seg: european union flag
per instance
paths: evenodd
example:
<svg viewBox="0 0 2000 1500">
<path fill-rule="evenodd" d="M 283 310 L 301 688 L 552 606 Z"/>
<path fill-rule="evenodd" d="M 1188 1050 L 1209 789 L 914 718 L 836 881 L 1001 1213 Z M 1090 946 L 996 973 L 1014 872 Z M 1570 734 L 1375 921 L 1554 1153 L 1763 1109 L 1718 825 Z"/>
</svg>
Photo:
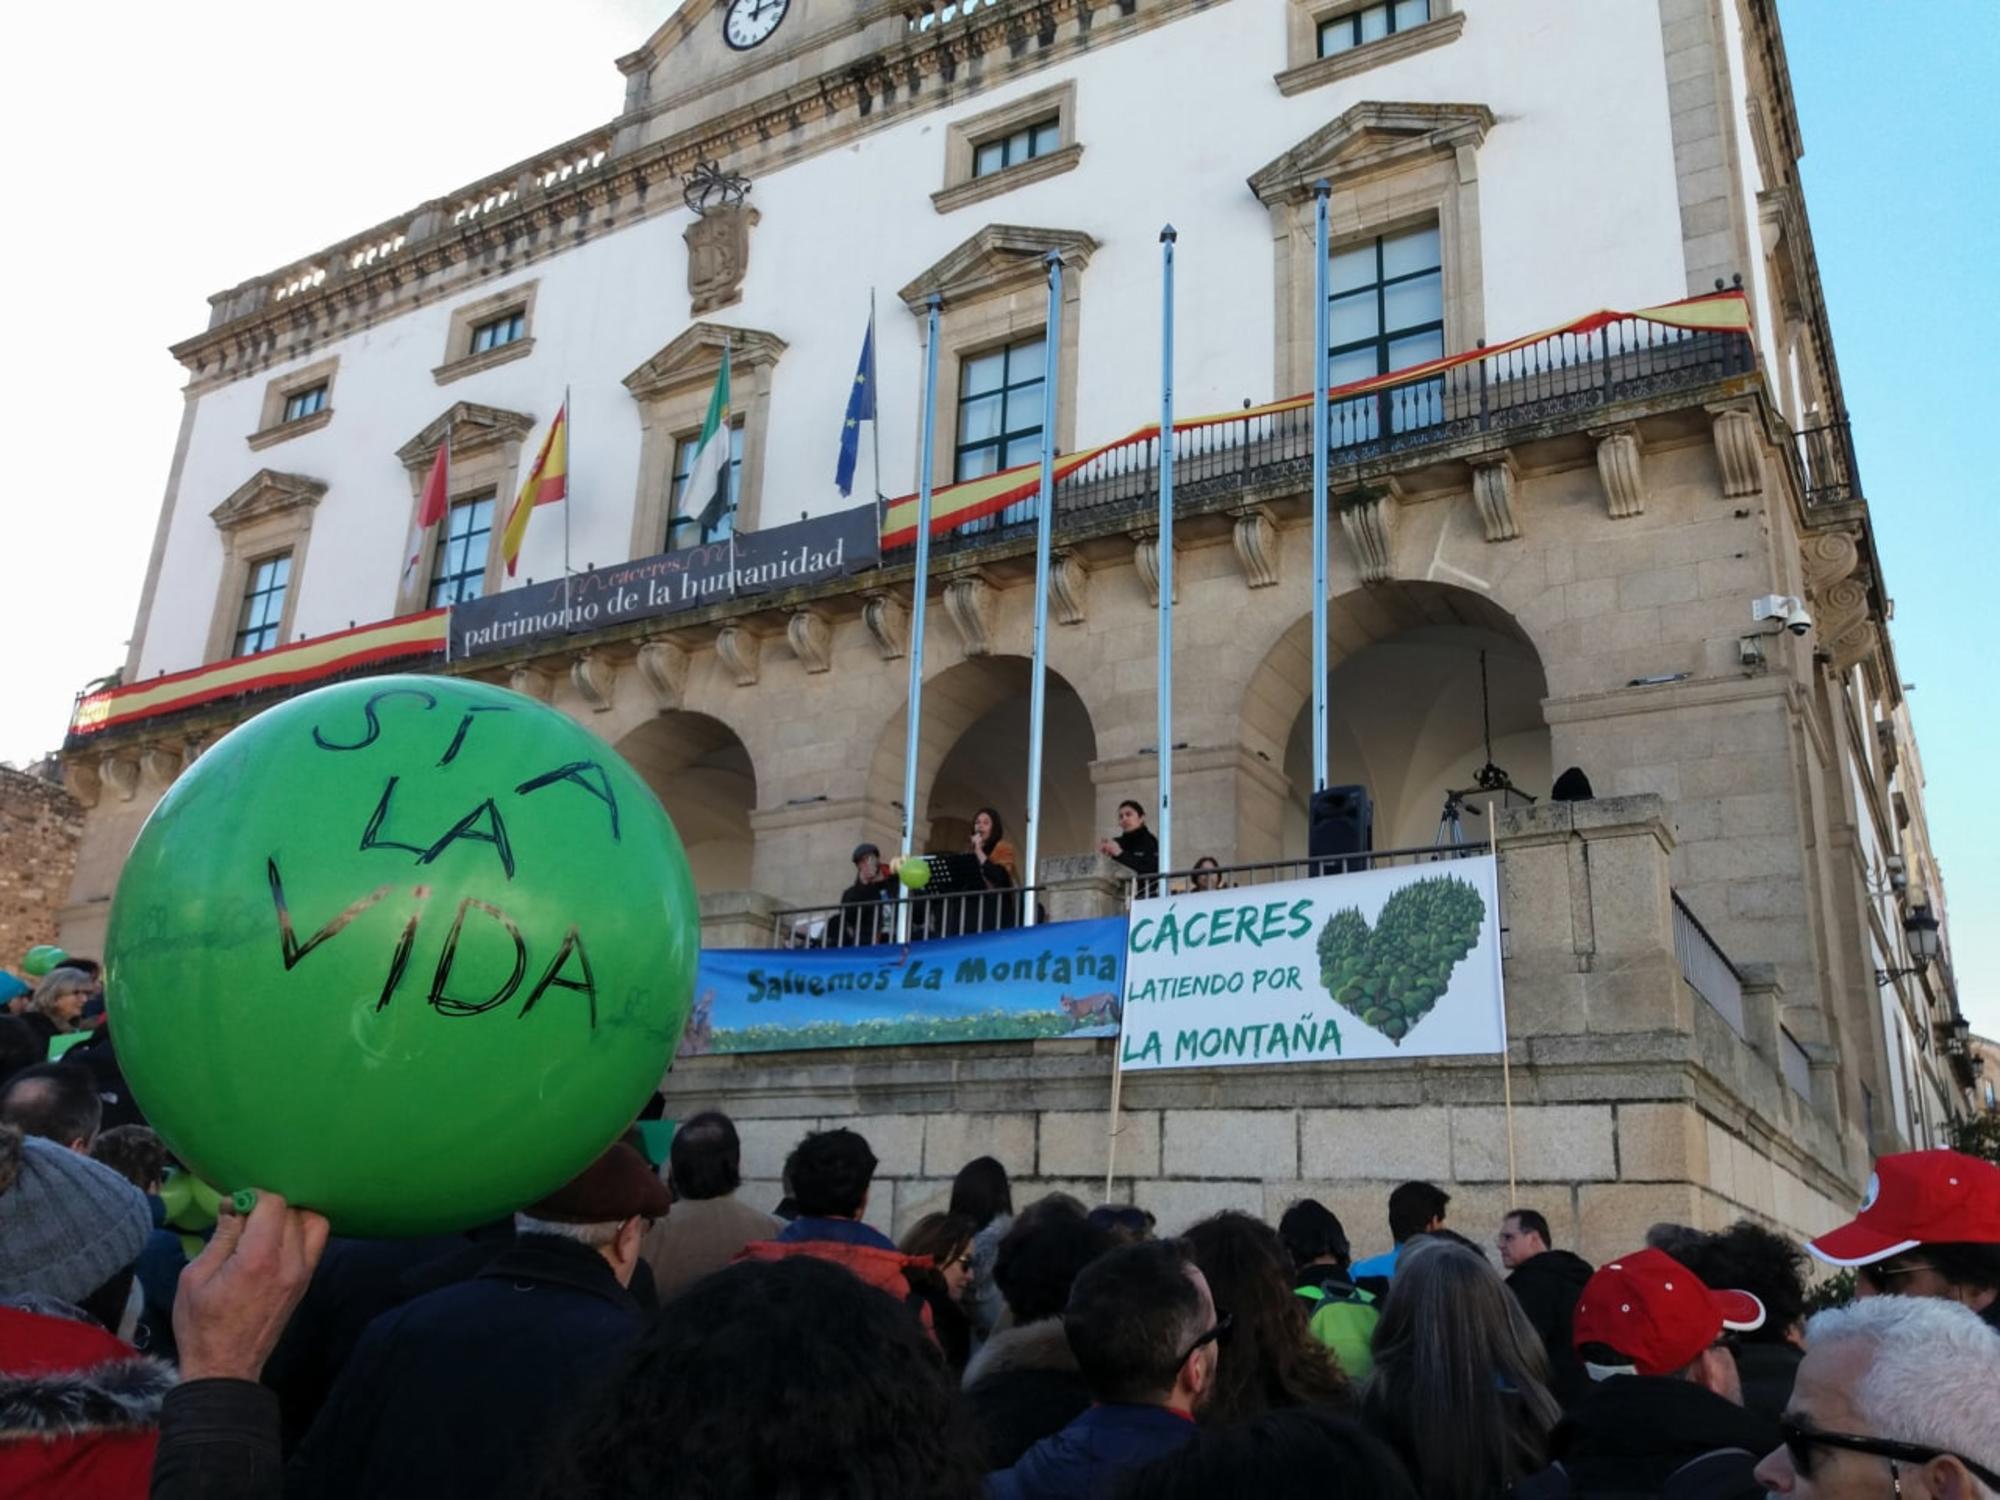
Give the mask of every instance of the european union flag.
<svg viewBox="0 0 2000 1500">
<path fill-rule="evenodd" d="M 835 482 L 843 498 L 851 494 L 858 454 L 861 423 L 876 420 L 874 341 L 874 322 L 872 312 L 846 409 L 841 435 Z"/>
</svg>

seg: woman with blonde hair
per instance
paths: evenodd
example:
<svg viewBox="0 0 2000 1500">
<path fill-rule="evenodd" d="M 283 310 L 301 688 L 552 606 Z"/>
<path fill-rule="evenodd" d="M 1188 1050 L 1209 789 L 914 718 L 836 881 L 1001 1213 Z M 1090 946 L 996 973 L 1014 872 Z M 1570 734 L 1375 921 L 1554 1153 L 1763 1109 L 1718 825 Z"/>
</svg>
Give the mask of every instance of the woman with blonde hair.
<svg viewBox="0 0 2000 1500">
<path fill-rule="evenodd" d="M 1541 1341 L 1501 1279 L 1478 1251 L 1420 1234 L 1404 1246 L 1373 1342 L 1374 1367 L 1362 1393 L 1362 1419 L 1397 1451 L 1425 1500 L 1489 1500 L 1544 1466 L 1548 1436 L 1562 1412 L 1547 1387 L 1548 1367 Z"/>
<path fill-rule="evenodd" d="M 51 1037 L 76 1031 L 79 1027 L 82 1011 L 96 990 L 96 981 L 85 970 L 60 966 L 47 974 L 36 986 L 20 1018 L 40 1040 L 44 1051 Z"/>
</svg>

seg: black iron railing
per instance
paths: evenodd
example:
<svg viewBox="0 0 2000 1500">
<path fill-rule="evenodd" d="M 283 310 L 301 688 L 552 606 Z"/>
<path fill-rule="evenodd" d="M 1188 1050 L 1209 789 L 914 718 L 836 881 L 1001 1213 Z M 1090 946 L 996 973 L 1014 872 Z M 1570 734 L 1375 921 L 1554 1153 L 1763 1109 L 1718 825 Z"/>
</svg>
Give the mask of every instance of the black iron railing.
<svg viewBox="0 0 2000 1500">
<path fill-rule="evenodd" d="M 1862 496 L 1852 441 L 1850 420 L 1844 415 L 1828 423 L 1795 431 L 1792 455 L 1799 486 L 1808 507 L 1838 504 L 1860 500 Z"/>
<path fill-rule="evenodd" d="M 1755 368 L 1754 344 L 1742 333 L 1691 330 L 1628 316 L 1586 333 L 1563 333 L 1359 394 L 1329 400 L 1329 447 L 1336 469 L 1348 467 L 1461 440 L 1589 413 L 1606 406 L 1748 373 Z M 1309 400 L 1287 410 L 1255 412 L 1174 432 L 1176 499 L 1192 508 L 1225 493 L 1310 479 L 1313 415 Z M 1150 437 L 1114 446 L 1058 481 L 1055 487 L 1058 526 L 1141 510 L 1156 494 L 1160 440 Z M 1039 497 L 1030 496 L 992 517 L 933 540 L 934 549 L 988 544 L 997 539 L 1032 533 Z M 896 561 L 914 550 L 906 546 L 888 554 Z"/>
</svg>

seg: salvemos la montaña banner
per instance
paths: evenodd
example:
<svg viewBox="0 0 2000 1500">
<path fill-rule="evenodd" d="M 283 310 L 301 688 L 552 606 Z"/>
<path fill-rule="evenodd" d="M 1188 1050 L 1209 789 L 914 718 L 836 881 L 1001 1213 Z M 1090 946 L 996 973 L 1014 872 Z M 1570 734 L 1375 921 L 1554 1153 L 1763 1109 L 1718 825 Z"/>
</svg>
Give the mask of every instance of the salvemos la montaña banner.
<svg viewBox="0 0 2000 1500">
<path fill-rule="evenodd" d="M 770 593 L 874 568 L 879 563 L 879 516 L 873 504 L 755 532 L 739 533 L 733 541 L 697 546 L 496 593 L 452 606 L 449 628 L 449 655 L 454 660 L 596 630 L 632 620 L 675 613 L 731 599 Z"/>
<path fill-rule="evenodd" d="M 705 949 L 700 956 L 694 1013 L 680 1055 L 1065 1036 L 1112 1036 L 1118 1029 L 1127 923 L 1123 916 L 1051 924 L 912 944 L 828 949 Z"/>
</svg>

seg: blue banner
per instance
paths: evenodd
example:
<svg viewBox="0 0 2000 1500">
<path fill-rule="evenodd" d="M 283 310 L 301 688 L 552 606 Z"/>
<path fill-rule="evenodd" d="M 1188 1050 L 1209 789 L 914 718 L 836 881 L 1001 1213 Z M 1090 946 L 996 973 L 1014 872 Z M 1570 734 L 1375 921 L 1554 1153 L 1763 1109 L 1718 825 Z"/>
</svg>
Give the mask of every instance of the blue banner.
<svg viewBox="0 0 2000 1500">
<path fill-rule="evenodd" d="M 1120 916 L 897 945 L 824 949 L 707 949 L 700 956 L 694 1010 L 679 1055 L 1075 1036 L 1115 1036 L 1120 1028 L 1127 921 Z"/>
</svg>

